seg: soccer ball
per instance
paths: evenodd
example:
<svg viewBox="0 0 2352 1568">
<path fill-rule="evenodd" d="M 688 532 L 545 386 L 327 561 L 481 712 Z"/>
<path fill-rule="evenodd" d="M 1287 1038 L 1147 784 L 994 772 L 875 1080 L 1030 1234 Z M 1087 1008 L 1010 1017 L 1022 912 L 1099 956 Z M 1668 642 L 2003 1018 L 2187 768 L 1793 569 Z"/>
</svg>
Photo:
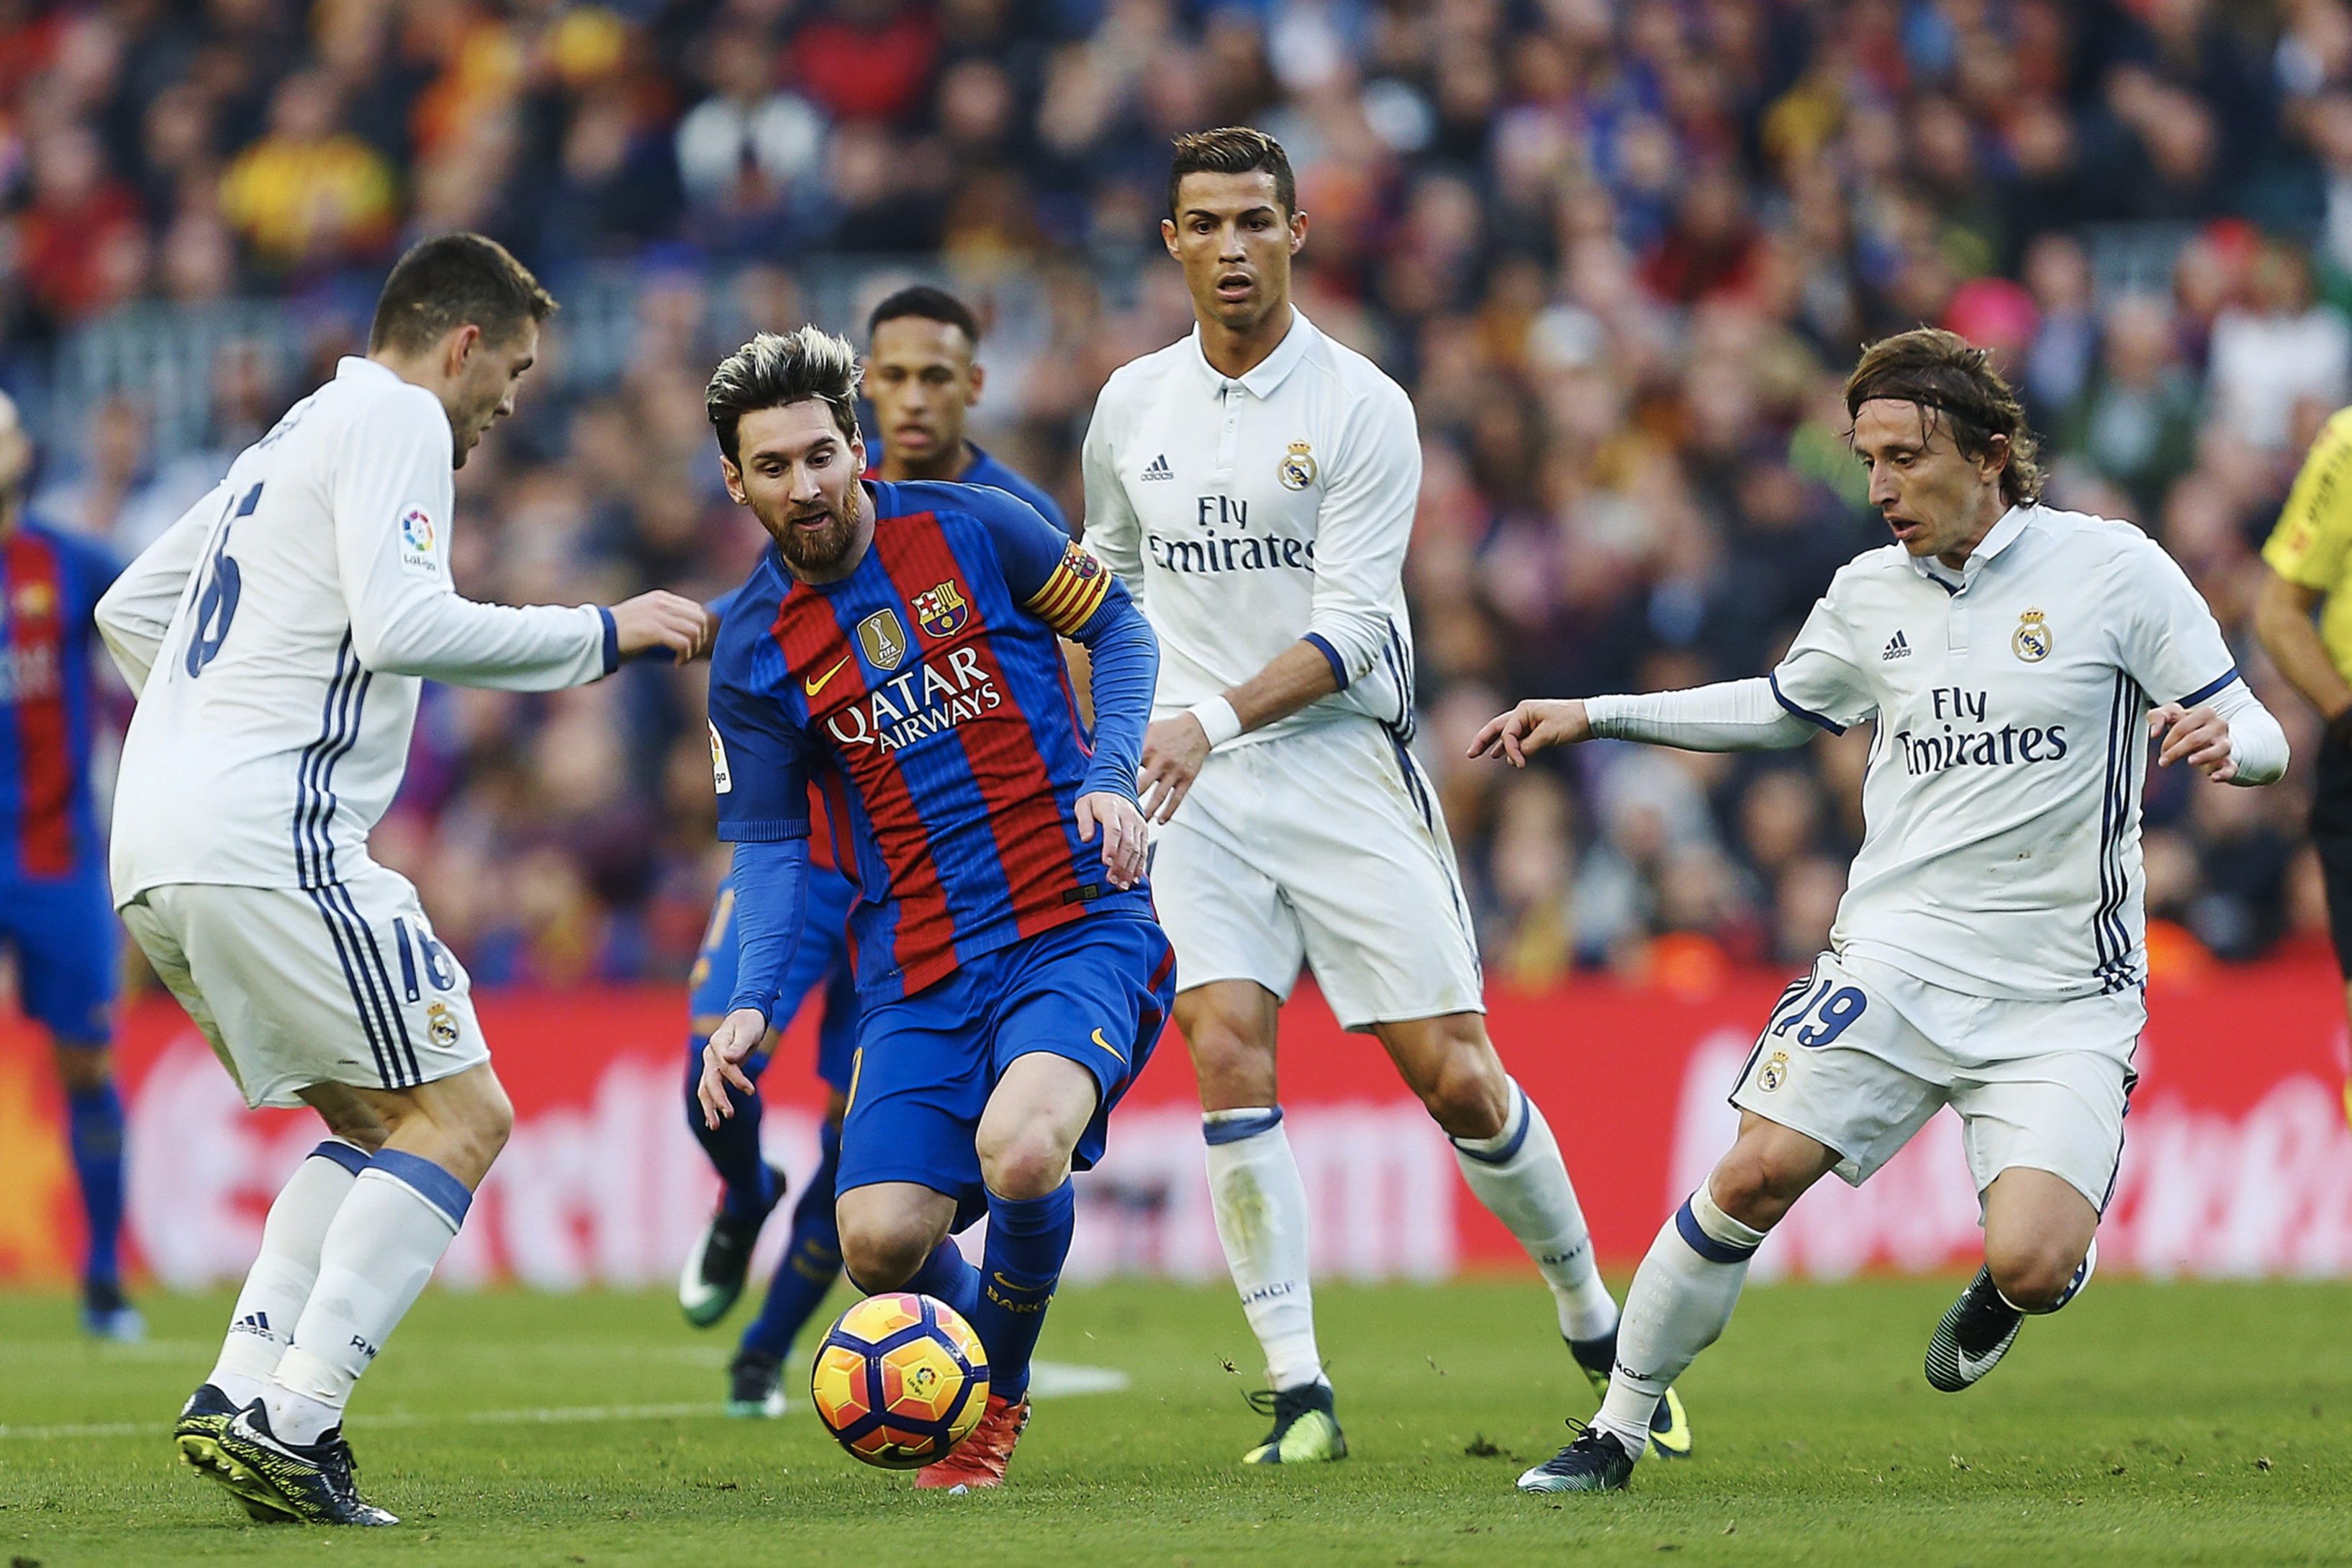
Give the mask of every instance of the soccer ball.
<svg viewBox="0 0 2352 1568">
<path fill-rule="evenodd" d="M 812 1402 L 820 1419 L 845 1450 L 862 1462 L 889 1469 L 911 1469 L 940 1460 L 974 1428 L 984 1412 L 991 1380 L 984 1350 L 969 1322 L 947 1304 L 929 1296 L 898 1291 L 872 1296 L 852 1306 L 832 1327 L 816 1351 L 812 1372 Z"/>
</svg>

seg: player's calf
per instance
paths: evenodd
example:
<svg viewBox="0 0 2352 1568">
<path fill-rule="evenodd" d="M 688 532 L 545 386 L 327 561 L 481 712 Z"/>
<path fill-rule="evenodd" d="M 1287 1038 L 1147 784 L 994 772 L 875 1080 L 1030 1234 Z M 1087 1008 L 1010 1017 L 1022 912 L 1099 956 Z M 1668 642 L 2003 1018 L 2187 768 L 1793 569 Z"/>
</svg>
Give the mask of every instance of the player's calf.
<svg viewBox="0 0 2352 1568">
<path fill-rule="evenodd" d="M 1504 1131 L 1515 1107 L 1511 1082 L 1477 1013 L 1458 1013 L 1433 1018 L 1381 1024 L 1374 1030 L 1404 1080 L 1443 1131 L 1456 1140 L 1489 1140 Z"/>
</svg>

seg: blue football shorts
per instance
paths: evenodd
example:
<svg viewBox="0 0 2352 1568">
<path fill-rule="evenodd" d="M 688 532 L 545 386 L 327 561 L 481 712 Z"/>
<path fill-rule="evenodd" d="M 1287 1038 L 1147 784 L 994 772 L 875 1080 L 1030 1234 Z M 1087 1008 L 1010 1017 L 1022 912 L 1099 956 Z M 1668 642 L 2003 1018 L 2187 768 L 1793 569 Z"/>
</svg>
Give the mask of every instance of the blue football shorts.
<svg viewBox="0 0 2352 1568">
<path fill-rule="evenodd" d="M 116 994 L 118 924 L 103 867 L 58 878 L 16 877 L 0 879 L 0 946 L 14 951 L 24 1012 L 66 1045 L 100 1046 L 110 1040 L 111 1007 Z"/>
<path fill-rule="evenodd" d="M 960 1230 L 987 1209 L 974 1136 L 986 1103 L 1011 1061 L 1030 1052 L 1046 1051 L 1084 1066 L 1098 1085 L 1097 1105 L 1073 1154 L 1076 1169 L 1089 1169 L 1103 1155 L 1109 1113 L 1150 1058 L 1175 992 L 1175 954 L 1159 924 L 1141 916 L 1105 914 L 1076 920 L 975 958 L 914 996 L 868 1004 L 860 1027 L 856 1063 L 845 1125 L 836 1192 L 881 1182 L 911 1182 L 956 1198 Z"/>
<path fill-rule="evenodd" d="M 770 1021 L 778 1031 L 788 1028 L 813 991 L 824 988 L 824 1011 L 818 1031 L 817 1076 L 836 1092 L 846 1092 L 850 1082 L 860 1012 L 849 948 L 847 919 L 856 895 L 854 883 L 835 870 L 813 865 L 808 872 L 804 930 Z M 689 1083 L 699 1078 L 701 1053 L 709 1035 L 726 1015 L 738 974 L 734 887 L 731 878 L 721 884 L 701 948 L 689 977 L 690 997 Z M 763 1050 L 745 1062 L 746 1074 L 757 1081 L 769 1063 Z"/>
</svg>

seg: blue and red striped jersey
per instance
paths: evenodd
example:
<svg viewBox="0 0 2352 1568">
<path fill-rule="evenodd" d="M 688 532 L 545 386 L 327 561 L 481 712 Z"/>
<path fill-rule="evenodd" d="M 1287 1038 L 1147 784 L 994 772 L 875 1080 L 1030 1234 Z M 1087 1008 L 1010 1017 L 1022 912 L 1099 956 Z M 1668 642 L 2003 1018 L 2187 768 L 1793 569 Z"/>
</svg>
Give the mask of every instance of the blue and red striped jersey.
<svg viewBox="0 0 2352 1568">
<path fill-rule="evenodd" d="M 1151 913 L 1147 886 L 1118 890 L 1102 873 L 1101 840 L 1081 841 L 1074 810 L 1078 795 L 1103 788 L 1133 796 L 1134 778 L 1090 778 L 1094 757 L 1056 638 L 1086 635 L 1098 616 L 1133 614 L 1124 591 L 1100 564 L 1012 495 L 971 485 L 866 482 L 877 515 L 873 543 L 850 576 L 824 585 L 797 581 L 771 548 L 730 606 L 712 656 L 710 713 L 722 840 L 770 843 L 809 834 L 808 783 L 822 794 L 839 862 L 860 888 L 850 927 L 861 992 L 875 1000 L 915 993 L 982 955 L 1095 912 Z"/>
<path fill-rule="evenodd" d="M 0 877 L 58 878 L 103 866 L 89 777 L 92 702 L 90 660 L 95 604 L 121 570 L 110 554 L 93 544 L 27 520 L 0 537 Z"/>
</svg>

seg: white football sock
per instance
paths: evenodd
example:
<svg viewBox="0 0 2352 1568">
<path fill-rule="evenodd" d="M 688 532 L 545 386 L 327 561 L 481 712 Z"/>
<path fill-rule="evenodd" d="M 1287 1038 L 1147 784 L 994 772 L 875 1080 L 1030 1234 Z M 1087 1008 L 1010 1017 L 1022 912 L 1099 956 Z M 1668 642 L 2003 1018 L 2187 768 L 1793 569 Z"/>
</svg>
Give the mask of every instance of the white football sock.
<svg viewBox="0 0 2352 1568">
<path fill-rule="evenodd" d="M 1646 1449 L 1651 1421 L 1659 1400 L 1701 1351 L 1717 1341 L 1731 1315 L 1754 1252 L 1765 1236 L 1720 1211 L 1704 1182 L 1660 1231 L 1630 1287 L 1617 1339 L 1617 1357 L 1608 1395 L 1592 1425 L 1617 1437 L 1637 1458 Z"/>
<path fill-rule="evenodd" d="M 337 1213 L 323 1241 L 316 1283 L 265 1396 L 272 1433 L 291 1445 L 310 1444 L 340 1422 L 352 1387 L 416 1298 L 458 1229 L 472 1194 L 443 1167 L 413 1154 L 387 1148 L 375 1156 Z"/>
<path fill-rule="evenodd" d="M 1561 1333 L 1573 1341 L 1601 1339 L 1619 1324 L 1619 1310 L 1596 1268 L 1590 1234 L 1554 1135 L 1538 1109 L 1515 1081 L 1508 1081 L 1512 1105 L 1502 1131 L 1488 1140 L 1453 1139 L 1459 1167 L 1473 1194 L 1521 1243 L 1554 1292 Z"/>
<path fill-rule="evenodd" d="M 1270 1386 L 1281 1390 L 1320 1381 L 1322 1374 L 1314 1332 L 1309 1270 L 1308 1207 L 1303 1182 L 1276 1106 L 1205 1113 L 1203 1119 L 1207 1169 L 1216 1228 L 1248 1321 L 1264 1351 Z"/>
<path fill-rule="evenodd" d="M 205 1381 L 219 1388 L 239 1409 L 261 1397 L 293 1333 L 318 1273 L 321 1244 L 332 1218 L 369 1160 L 365 1151 L 341 1139 L 328 1139 L 306 1157 L 275 1198 L 265 1221 L 259 1251 L 238 1296 L 218 1360 Z"/>
</svg>

